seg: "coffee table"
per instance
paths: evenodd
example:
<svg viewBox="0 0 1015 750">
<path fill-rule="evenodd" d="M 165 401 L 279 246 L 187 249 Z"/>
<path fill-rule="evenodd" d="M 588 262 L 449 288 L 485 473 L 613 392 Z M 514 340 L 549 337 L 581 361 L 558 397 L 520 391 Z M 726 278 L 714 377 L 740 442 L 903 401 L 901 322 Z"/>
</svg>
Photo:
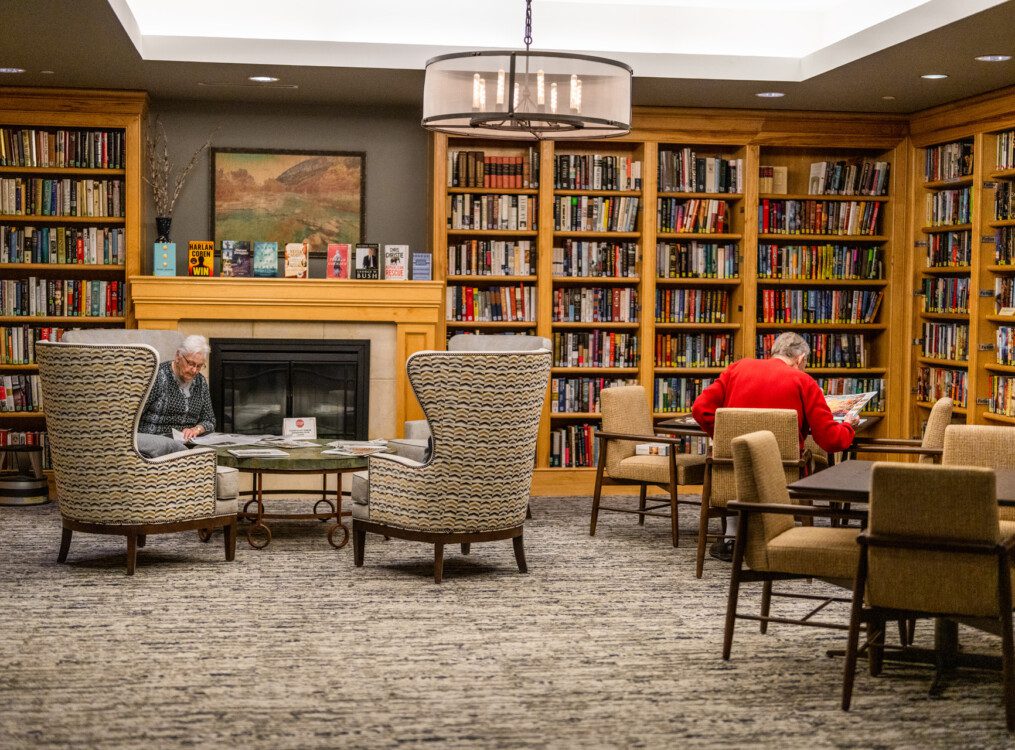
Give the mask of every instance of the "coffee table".
<svg viewBox="0 0 1015 750">
<path fill-rule="evenodd" d="M 239 496 L 247 499 L 238 515 L 240 519 L 252 522 L 246 530 L 247 541 L 252 548 L 263 549 L 271 542 L 272 532 L 264 520 L 303 520 L 316 519 L 322 521 L 334 520 L 327 533 L 328 542 L 336 549 L 345 546 L 349 538 L 349 527 L 343 523 L 342 517 L 351 515 L 351 511 L 342 512 L 342 475 L 367 468 L 368 461 L 366 456 L 344 456 L 321 454 L 326 447 L 325 441 L 315 441 L 316 447 L 285 449 L 286 457 L 272 457 L 240 458 L 229 453 L 229 448 L 216 448 L 218 463 L 252 475 L 252 489 L 240 491 Z M 318 495 L 311 513 L 265 513 L 265 497 L 272 495 Z M 266 474 L 293 475 L 318 474 L 322 480 L 320 490 L 264 489 L 262 480 Z M 327 478 L 333 474 L 337 483 L 334 490 L 327 489 Z M 343 535 L 340 542 L 335 542 L 335 534 L 340 528 Z M 317 511 L 322 504 L 328 507 L 326 511 Z"/>
</svg>

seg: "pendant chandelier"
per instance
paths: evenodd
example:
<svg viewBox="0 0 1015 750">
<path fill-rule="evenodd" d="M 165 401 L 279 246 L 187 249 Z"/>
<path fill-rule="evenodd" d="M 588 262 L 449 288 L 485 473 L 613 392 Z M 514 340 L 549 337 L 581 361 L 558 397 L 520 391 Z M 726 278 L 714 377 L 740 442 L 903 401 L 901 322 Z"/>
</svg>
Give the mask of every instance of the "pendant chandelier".
<svg viewBox="0 0 1015 750">
<path fill-rule="evenodd" d="M 605 138 L 627 134 L 630 130 L 632 69 L 626 64 L 605 58 L 558 52 L 531 52 L 532 32 L 531 0 L 526 0 L 525 51 L 480 51 L 442 55 L 428 60 L 425 71 L 422 127 L 452 134 L 528 140 Z"/>
</svg>

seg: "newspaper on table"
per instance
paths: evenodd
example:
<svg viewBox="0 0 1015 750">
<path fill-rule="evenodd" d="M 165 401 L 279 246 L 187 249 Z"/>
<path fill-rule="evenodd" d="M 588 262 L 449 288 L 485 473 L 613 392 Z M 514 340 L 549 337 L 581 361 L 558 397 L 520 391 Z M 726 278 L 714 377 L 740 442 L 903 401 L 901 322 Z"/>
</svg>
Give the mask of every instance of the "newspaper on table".
<svg viewBox="0 0 1015 750">
<path fill-rule="evenodd" d="M 322 451 L 323 454 L 345 456 L 368 456 L 373 454 L 387 451 L 387 441 L 383 439 L 378 439 L 367 441 L 351 441 L 347 440 L 333 441 L 327 444 L 331 447 Z"/>
<path fill-rule="evenodd" d="M 227 433 L 213 432 L 193 437 L 188 442 L 184 440 L 182 431 L 173 429 L 172 434 L 173 439 L 199 446 L 214 447 L 221 447 L 251 445 L 258 443 L 269 435 L 246 435 Z"/>
<path fill-rule="evenodd" d="M 282 448 L 303 448 L 318 447 L 318 443 L 308 440 L 302 440 L 294 438 L 275 436 L 268 436 L 260 440 L 258 445 Z"/>
<path fill-rule="evenodd" d="M 258 448 L 234 448 L 227 451 L 232 455 L 238 458 L 264 458 L 287 457 L 289 454 L 282 450 L 274 448 Z"/>
<path fill-rule="evenodd" d="M 826 394 L 825 398 L 828 406 L 837 422 L 842 422 L 851 417 L 858 417 L 864 406 L 873 398 L 878 395 L 878 392 L 866 392 L 857 394 L 844 394 L 830 395 Z"/>
</svg>

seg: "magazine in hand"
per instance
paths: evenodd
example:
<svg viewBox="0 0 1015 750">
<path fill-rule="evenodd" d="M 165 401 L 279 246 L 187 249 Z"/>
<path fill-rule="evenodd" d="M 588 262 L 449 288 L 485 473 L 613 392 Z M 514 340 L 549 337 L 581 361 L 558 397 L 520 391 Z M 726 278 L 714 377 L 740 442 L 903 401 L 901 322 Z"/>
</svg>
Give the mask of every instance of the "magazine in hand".
<svg viewBox="0 0 1015 750">
<path fill-rule="evenodd" d="M 873 397 L 877 396 L 879 392 L 863 392 L 865 393 L 830 395 L 826 394 L 825 399 L 836 421 L 841 422 L 852 416 L 858 417 L 862 409 Z"/>
</svg>

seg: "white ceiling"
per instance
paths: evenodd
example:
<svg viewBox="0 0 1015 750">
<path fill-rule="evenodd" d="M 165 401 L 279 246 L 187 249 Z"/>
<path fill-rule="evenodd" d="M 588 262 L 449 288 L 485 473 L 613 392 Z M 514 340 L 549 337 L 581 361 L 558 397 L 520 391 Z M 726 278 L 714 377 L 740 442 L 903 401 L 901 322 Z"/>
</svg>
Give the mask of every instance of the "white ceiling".
<svg viewBox="0 0 1015 750">
<path fill-rule="evenodd" d="M 630 64 L 640 78 L 803 81 L 1005 2 L 1001 0 L 533 0 L 533 49 L 572 51 L 611 57 Z M 524 0 L 284 0 L 107 0 L 142 58 L 149 61 L 252 64 L 256 65 L 421 70 L 429 57 L 450 52 L 523 46 Z"/>
</svg>

